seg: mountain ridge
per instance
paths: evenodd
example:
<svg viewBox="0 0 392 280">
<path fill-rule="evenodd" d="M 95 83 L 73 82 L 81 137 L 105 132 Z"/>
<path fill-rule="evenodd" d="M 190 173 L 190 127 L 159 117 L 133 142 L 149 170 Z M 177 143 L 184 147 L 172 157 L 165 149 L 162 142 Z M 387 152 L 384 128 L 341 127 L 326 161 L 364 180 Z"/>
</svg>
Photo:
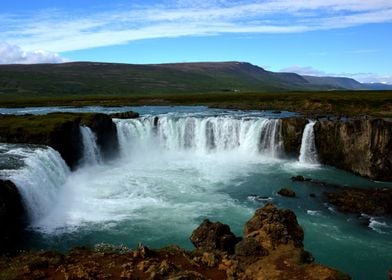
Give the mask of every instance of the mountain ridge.
<svg viewBox="0 0 392 280">
<path fill-rule="evenodd" d="M 14 94 L 38 96 L 71 95 L 144 95 L 225 92 L 259 92 L 292 91 L 343 90 L 375 90 L 390 89 L 387 85 L 380 84 L 374 85 L 360 83 L 354 79 L 342 77 L 328 77 L 302 76 L 296 73 L 272 72 L 247 62 L 230 61 L 226 62 L 201 62 L 150 64 L 137 64 L 90 62 L 71 62 L 56 64 L 0 65 L 0 94 Z"/>
</svg>

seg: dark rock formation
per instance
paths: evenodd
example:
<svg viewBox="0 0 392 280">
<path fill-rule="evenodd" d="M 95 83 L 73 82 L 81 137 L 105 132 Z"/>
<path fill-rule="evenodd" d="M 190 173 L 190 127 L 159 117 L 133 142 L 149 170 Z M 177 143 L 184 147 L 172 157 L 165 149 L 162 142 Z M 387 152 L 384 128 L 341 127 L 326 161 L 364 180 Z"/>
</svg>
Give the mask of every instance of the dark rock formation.
<svg viewBox="0 0 392 280">
<path fill-rule="evenodd" d="M 287 188 L 283 188 L 279 190 L 278 193 L 279 195 L 289 197 L 295 197 L 296 195 L 296 193 L 292 190 Z"/>
<path fill-rule="evenodd" d="M 349 188 L 341 188 L 343 189 L 336 192 L 325 192 L 328 202 L 336 206 L 339 211 L 359 214 L 364 213 L 370 215 L 392 215 L 392 189 L 371 189 Z"/>
<path fill-rule="evenodd" d="M 282 131 L 283 143 L 286 154 L 290 155 L 294 157 L 298 157 L 300 150 L 303 132 L 305 127 L 308 122 L 308 120 L 304 118 L 293 117 L 291 118 L 286 118 L 282 119 Z"/>
<path fill-rule="evenodd" d="M 101 151 L 104 160 L 111 159 L 117 155 L 119 150 L 119 145 L 117 135 L 117 129 L 111 118 L 104 114 L 95 114 L 86 121 L 86 125 L 90 127 L 92 131 L 96 134 L 97 139 L 97 143 Z M 129 113 L 134 113 L 132 112 L 126 112 Z"/>
<path fill-rule="evenodd" d="M 127 112 L 116 113 L 110 114 L 111 119 L 112 118 L 125 119 L 130 119 L 137 118 L 139 117 L 139 113 L 131 111 L 129 111 Z"/>
<path fill-rule="evenodd" d="M 327 120 L 320 120 L 315 125 L 315 137 L 316 145 L 320 162 L 353 172 L 360 175 L 379 180 L 392 180 L 392 122 L 382 119 L 356 118 L 343 121 L 335 120 L 331 121 Z"/>
<path fill-rule="evenodd" d="M 308 179 L 301 175 L 299 175 L 291 177 L 291 180 L 295 182 L 302 182 L 311 180 L 309 179 Z"/>
<path fill-rule="evenodd" d="M 235 245 L 239 240 L 231 231 L 229 226 L 218 222 L 211 223 L 207 218 L 196 230 L 194 230 L 190 238 L 195 247 L 201 250 L 207 251 L 211 251 L 218 250 L 233 253 Z"/>
<path fill-rule="evenodd" d="M 238 256 L 243 256 L 247 257 L 252 256 L 263 256 L 268 255 L 268 251 L 264 249 L 256 239 L 252 238 L 245 238 L 239 242 L 235 245 L 235 254 Z"/>
<path fill-rule="evenodd" d="M 12 250 L 15 245 L 21 237 L 25 223 L 25 212 L 21 197 L 15 185 L 11 181 L 7 180 L 0 180 L 0 254 Z"/>
</svg>

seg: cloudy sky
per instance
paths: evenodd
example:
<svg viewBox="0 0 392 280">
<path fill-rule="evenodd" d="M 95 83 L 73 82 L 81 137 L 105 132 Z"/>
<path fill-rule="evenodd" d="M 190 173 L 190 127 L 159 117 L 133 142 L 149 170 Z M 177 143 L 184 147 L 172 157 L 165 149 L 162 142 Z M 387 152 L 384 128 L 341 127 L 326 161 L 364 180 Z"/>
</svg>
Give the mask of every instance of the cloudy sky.
<svg viewBox="0 0 392 280">
<path fill-rule="evenodd" d="M 14 0 L 1 2 L 0 8 L 0 64 L 75 61 L 95 61 L 137 63 L 186 62 L 197 61 L 247 61 L 273 71 L 293 71 L 301 74 L 350 76 L 364 82 L 383 82 L 392 83 L 392 0 L 276 0 L 266 1 L 244 0 L 161 0 L 157 1 L 91 0 Z"/>
</svg>

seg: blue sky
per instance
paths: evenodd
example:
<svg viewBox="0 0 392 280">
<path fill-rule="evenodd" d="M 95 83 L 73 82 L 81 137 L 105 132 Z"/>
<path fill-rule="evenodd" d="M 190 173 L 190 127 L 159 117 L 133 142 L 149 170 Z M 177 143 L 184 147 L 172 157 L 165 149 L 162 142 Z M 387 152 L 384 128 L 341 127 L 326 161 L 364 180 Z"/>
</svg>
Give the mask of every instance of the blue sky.
<svg viewBox="0 0 392 280">
<path fill-rule="evenodd" d="M 246 61 L 273 71 L 287 71 L 315 75 L 337 75 L 348 76 L 364 82 L 383 82 L 392 83 L 392 47 L 392 1 L 388 0 L 275 0 L 265 1 L 243 0 L 212 0 L 208 1 L 190 0 L 133 1 L 73 0 L 64 1 L 58 0 L 15 0 L 3 2 L 0 8 L 0 63 L 30 63 L 76 61 L 95 61 L 137 63 L 153 63 L 207 61 Z"/>
</svg>

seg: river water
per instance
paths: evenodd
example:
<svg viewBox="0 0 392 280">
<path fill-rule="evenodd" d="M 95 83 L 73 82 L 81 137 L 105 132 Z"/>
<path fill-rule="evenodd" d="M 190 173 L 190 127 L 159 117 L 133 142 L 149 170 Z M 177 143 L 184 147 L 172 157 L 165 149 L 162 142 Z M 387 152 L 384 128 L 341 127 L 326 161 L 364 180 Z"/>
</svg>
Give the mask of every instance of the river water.
<svg viewBox="0 0 392 280">
<path fill-rule="evenodd" d="M 325 203 L 323 197 L 324 187 L 290 181 L 292 176 L 299 175 L 331 183 L 368 188 L 392 186 L 390 182 L 374 182 L 334 168 L 318 164 L 314 145 L 313 122 L 305 129 L 300 158 L 288 158 L 284 153 L 280 131 L 280 118 L 295 115 L 289 112 L 276 113 L 268 112 L 246 112 L 209 109 L 205 107 L 134 107 L 109 108 L 95 107 L 73 108 L 50 107 L 44 108 L 0 109 L 0 113 L 43 114 L 54 111 L 101 112 L 109 113 L 132 110 L 142 113 L 140 118 L 131 120 L 116 120 L 120 152 L 118 158 L 109 162 L 102 162 L 95 141 L 95 136 L 87 127 L 81 127 L 84 149 L 84 159 L 76 171 L 71 172 L 55 150 L 41 146 L 0 144 L 0 176 L 13 180 L 20 190 L 30 216 L 29 238 L 24 246 L 28 248 L 66 250 L 74 246 L 101 243 L 123 244 L 134 248 L 140 242 L 156 248 L 175 243 L 189 249 L 193 247 L 188 238 L 192 231 L 206 218 L 228 224 L 237 235 L 241 235 L 244 224 L 253 214 L 255 210 L 268 202 L 274 202 L 277 206 L 294 210 L 305 232 L 305 248 L 314 254 L 316 261 L 345 271 L 357 279 L 385 279 L 388 270 L 392 265 L 392 221 L 383 217 L 361 217 L 336 212 L 332 206 Z M 276 192 L 283 187 L 292 188 L 297 194 L 296 198 L 281 197 Z M 317 197 L 309 197 L 312 192 Z M 364 222 L 370 219 L 370 225 Z"/>
</svg>

